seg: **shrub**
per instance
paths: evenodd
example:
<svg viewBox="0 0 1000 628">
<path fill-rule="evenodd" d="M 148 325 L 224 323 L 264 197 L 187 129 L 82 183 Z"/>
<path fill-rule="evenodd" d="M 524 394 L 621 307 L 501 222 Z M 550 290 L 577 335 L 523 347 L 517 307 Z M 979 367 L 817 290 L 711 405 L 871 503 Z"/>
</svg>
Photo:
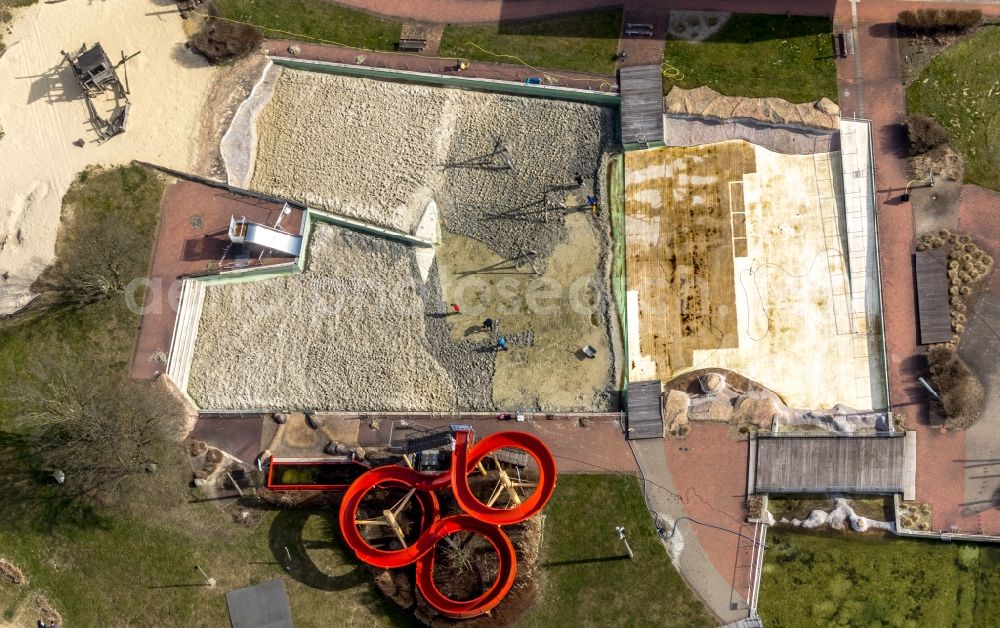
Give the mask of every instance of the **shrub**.
<svg viewBox="0 0 1000 628">
<path fill-rule="evenodd" d="M 950 138 L 947 129 L 931 117 L 917 113 L 908 116 L 906 123 L 911 155 L 923 154 L 948 143 Z"/>
<path fill-rule="evenodd" d="M 236 23 L 214 18 L 209 18 L 204 23 L 201 28 L 191 39 L 192 48 L 210 63 L 218 64 L 238 59 L 248 54 L 260 46 L 263 39 L 261 32 L 252 26 Z"/>
<path fill-rule="evenodd" d="M 968 366 L 958 357 L 953 348 L 942 343 L 930 347 L 927 356 L 933 384 L 940 397 L 940 405 L 945 417 L 944 427 L 955 429 L 968 427 L 976 420 L 982 411 L 984 396 L 982 384 Z"/>
<path fill-rule="evenodd" d="M 983 19 L 981 10 L 925 9 L 914 11 L 903 11 L 898 14 L 897 21 L 901 26 L 914 31 L 928 32 L 945 31 L 962 31 L 977 25 Z"/>
</svg>

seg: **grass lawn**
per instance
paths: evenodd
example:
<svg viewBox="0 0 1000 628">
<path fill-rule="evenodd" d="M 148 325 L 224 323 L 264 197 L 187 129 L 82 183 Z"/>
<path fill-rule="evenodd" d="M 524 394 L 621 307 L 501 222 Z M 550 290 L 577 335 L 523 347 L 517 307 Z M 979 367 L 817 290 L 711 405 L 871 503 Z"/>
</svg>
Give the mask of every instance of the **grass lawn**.
<svg viewBox="0 0 1000 628">
<path fill-rule="evenodd" d="M 118 298 L 79 308 L 52 310 L 36 309 L 14 319 L 0 320 L 0 377 L 17 378 L 19 368 L 35 356 L 38 348 L 63 343 L 73 352 L 94 355 L 124 370 L 130 360 L 139 317 L 127 309 L 124 299 Z M 113 212 L 126 216 L 134 238 L 133 246 L 151 251 L 164 184 L 161 178 L 147 169 L 133 166 L 107 170 L 91 169 L 81 173 L 64 198 L 63 214 L 73 210 L 77 219 L 98 221 Z M 0 430 L 5 429 L 4 417 L 10 413 L 9 401 L 0 393 Z M 136 276 L 143 276 L 148 271 L 145 264 L 133 270 Z M 57 240 L 57 254 L 62 242 Z"/>
<path fill-rule="evenodd" d="M 949 130 L 952 144 L 965 159 L 965 181 L 1000 191 L 1000 51 L 1000 26 L 985 26 L 980 32 L 948 49 L 934 59 L 908 89 L 908 109 L 910 113 L 923 113 L 936 119 Z"/>
<path fill-rule="evenodd" d="M 402 30 L 402 22 L 384 18 L 359 11 L 341 7 L 323 0 L 214 0 L 224 17 L 254 24 L 268 37 L 316 41 L 384 51 L 394 50 Z"/>
<path fill-rule="evenodd" d="M 615 66 L 613 59 L 617 51 L 622 13 L 618 8 L 565 16 L 521 22 L 479 25 L 450 25 L 445 28 L 440 45 L 439 55 L 487 61 L 584 72 L 606 75 L 614 74 Z"/>
<path fill-rule="evenodd" d="M 0 624 L 35 625 L 33 597 L 42 592 L 70 626 L 156 625 L 185 627 L 229 625 L 224 595 L 229 590 L 283 576 L 298 626 L 346 625 L 405 625 L 408 621 L 374 589 L 369 575 L 342 548 L 329 511 L 261 511 L 256 528 L 232 523 L 229 515 L 188 487 L 191 473 L 179 444 L 154 474 L 141 477 L 123 494 L 111 496 L 103 506 L 81 505 L 50 481 L 39 481 L 9 425 L 4 422 L 11 401 L 0 394 L 0 475 L 5 489 L 0 492 L 0 555 L 21 567 L 31 580 L 26 588 L 0 582 Z M 138 317 L 127 310 L 119 298 L 82 307 L 42 311 L 6 322 L 0 330 L 0 378 L 15 385 L 22 366 L 36 354 L 38 347 L 59 343 L 124 373 L 131 355 Z M 118 211 L 129 217 L 137 247 L 150 251 L 163 190 L 163 179 L 144 168 L 130 167 L 86 172 L 68 191 L 65 201 L 75 207 L 75 217 L 95 218 Z M 219 583 L 215 588 L 204 587 L 194 565 L 199 565 Z M 286 572 L 282 563 L 287 545 L 292 556 L 292 570 Z"/>
<path fill-rule="evenodd" d="M 559 478 L 554 496 L 547 509 L 541 558 L 543 582 L 536 605 L 520 626 L 715 626 L 713 618 L 688 589 L 672 566 L 644 504 L 637 479 L 627 476 L 601 475 L 564 475 Z M 623 524 L 635 556 L 634 560 L 623 559 L 624 547 L 613 530 Z"/>
<path fill-rule="evenodd" d="M 333 617 L 337 626 L 406 625 L 410 622 L 373 587 L 370 573 L 344 549 L 335 527 L 333 511 L 268 511 L 255 529 L 236 524 L 212 502 L 198 501 L 199 495 L 187 487 L 186 463 L 178 452 L 177 459 L 133 493 L 131 506 L 118 505 L 84 525 L 58 526 L 51 531 L 26 528 L 0 514 L 0 554 L 21 567 L 31 579 L 27 588 L 0 583 L 0 625 L 29 609 L 35 594 L 44 593 L 70 626 L 152 625 L 185 627 L 229 625 L 225 591 L 283 577 L 297 626 L 329 626 Z M 217 580 L 217 587 L 207 588 L 195 565 Z M 292 569 L 284 571 L 286 545 L 292 556 Z"/>
<path fill-rule="evenodd" d="M 689 89 L 706 84 L 724 95 L 752 97 L 778 97 L 797 103 L 819 99 L 825 96 L 837 102 L 836 68 L 832 53 L 832 22 L 829 18 L 795 16 L 734 14 L 719 32 L 704 42 L 695 43 L 678 40 L 667 40 L 665 50 L 665 62 L 680 71 L 681 75 L 678 79 L 664 79 L 664 94 L 674 85 Z"/>
<path fill-rule="evenodd" d="M 777 628 L 809 625 L 954 626 L 1000 626 L 1000 548 L 876 537 L 834 536 L 772 530 L 768 535 L 760 598 L 759 612 L 766 626 Z"/>
</svg>

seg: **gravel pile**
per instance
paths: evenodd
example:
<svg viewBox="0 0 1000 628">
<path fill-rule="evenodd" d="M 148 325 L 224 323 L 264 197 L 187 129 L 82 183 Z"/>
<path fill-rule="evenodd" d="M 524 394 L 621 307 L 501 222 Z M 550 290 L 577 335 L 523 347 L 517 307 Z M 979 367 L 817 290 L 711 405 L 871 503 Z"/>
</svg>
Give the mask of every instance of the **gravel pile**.
<svg viewBox="0 0 1000 628">
<path fill-rule="evenodd" d="M 458 395 L 458 408 L 469 411 L 494 411 L 492 380 L 495 372 L 494 351 L 480 339 L 457 342 L 452 339 L 447 314 L 441 310 L 442 300 L 439 275 L 435 266 L 430 274 L 426 285 L 422 284 L 416 276 L 415 281 L 424 300 L 424 311 L 426 318 L 426 337 L 431 352 L 448 373 L 455 385 Z"/>
<path fill-rule="evenodd" d="M 314 206 L 407 232 L 413 229 L 429 199 L 436 198 L 445 228 L 482 241 L 508 260 L 526 249 L 535 250 L 541 263 L 566 233 L 553 210 L 546 224 L 544 207 L 579 207 L 595 190 L 596 165 L 613 134 L 613 110 L 605 107 L 541 99 L 447 89 L 282 69 L 270 101 L 258 118 L 258 148 L 251 188 L 304 201 Z M 573 177 L 578 173 L 585 178 L 585 187 L 577 188 Z"/>
<path fill-rule="evenodd" d="M 446 164 L 447 177 L 438 203 L 445 226 L 450 230 L 481 241 L 507 260 L 515 258 L 524 250 L 535 250 L 539 272 L 544 272 L 544 260 L 565 236 L 565 229 L 558 217 L 560 203 L 571 209 L 583 205 L 587 196 L 595 194 L 595 181 L 600 157 L 613 133 L 611 109 L 598 106 L 493 94 L 469 94 L 463 98 L 462 114 L 457 120 Z M 585 179 L 585 186 L 578 189 L 573 177 L 579 172 Z"/>
<path fill-rule="evenodd" d="M 190 377 L 189 392 L 202 408 L 223 409 L 263 408 L 356 410 L 361 411 L 448 410 L 454 406 L 456 389 L 443 362 L 467 379 L 491 376 L 491 371 L 463 367 L 470 357 L 459 349 L 448 351 L 431 347 L 426 338 L 434 336 L 435 321 L 417 288 L 417 272 L 412 249 L 400 244 L 363 235 L 317 223 L 310 244 L 310 263 L 303 274 L 264 281 L 208 287 Z"/>
<path fill-rule="evenodd" d="M 415 226 L 434 187 L 439 186 L 455 113 L 456 91 L 282 69 L 272 97 L 257 120 L 258 146 L 250 188 L 289 198 L 394 229 L 408 232 Z"/>
</svg>

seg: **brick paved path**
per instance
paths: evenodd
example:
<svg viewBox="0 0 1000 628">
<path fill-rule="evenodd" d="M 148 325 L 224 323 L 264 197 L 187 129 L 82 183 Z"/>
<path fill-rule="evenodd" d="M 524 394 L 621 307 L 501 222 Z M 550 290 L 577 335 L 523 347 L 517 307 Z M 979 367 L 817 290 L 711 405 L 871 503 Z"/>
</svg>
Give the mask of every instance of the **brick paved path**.
<svg viewBox="0 0 1000 628">
<path fill-rule="evenodd" d="M 624 6 L 627 17 L 633 11 L 647 11 L 650 6 L 659 5 L 658 11 L 666 12 L 672 9 L 784 14 L 807 15 L 832 15 L 834 0 L 756 0 L 750 3 L 745 0 L 670 0 L 656 2 L 645 0 L 409 0 L 402 2 L 395 0 L 329 0 L 333 3 L 389 17 L 451 23 L 485 23 L 506 20 L 520 20 L 568 13 L 590 11 L 609 7 Z"/>
<path fill-rule="evenodd" d="M 352 48 L 278 39 L 270 39 L 265 42 L 265 47 L 272 55 L 289 56 L 288 47 L 293 44 L 299 48 L 298 58 L 302 59 L 351 64 L 356 64 L 358 57 L 363 57 L 362 65 L 367 67 L 388 68 L 446 75 L 523 82 L 529 77 L 545 74 L 554 80 L 550 84 L 581 89 L 609 91 L 616 80 L 614 76 L 581 73 L 561 70 L 546 72 L 539 72 L 527 67 L 475 61 L 470 61 L 467 69 L 459 72 L 455 69 L 455 58 L 441 58 L 417 54 L 364 51 Z"/>
<path fill-rule="evenodd" d="M 926 374 L 925 350 L 918 345 L 912 268 L 913 224 L 910 204 L 898 202 L 898 197 L 907 183 L 905 135 L 901 126 L 906 117 L 906 95 L 900 80 L 899 56 L 893 21 L 900 10 L 932 6 L 928 3 L 898 2 L 862 2 L 857 5 L 857 45 L 860 61 L 853 57 L 838 61 L 838 79 L 842 110 L 848 115 L 853 112 L 872 121 L 878 204 L 879 236 L 883 278 L 883 312 L 888 359 L 890 399 L 894 408 L 908 414 L 910 429 L 917 431 L 917 500 L 931 502 L 933 509 L 932 529 L 945 531 L 954 525 L 965 532 L 1000 533 L 1000 518 L 962 516 L 965 489 L 966 432 L 946 433 L 929 425 L 927 419 L 927 395 L 915 379 Z M 835 30 L 848 30 L 852 25 L 851 4 L 840 2 L 835 15 Z M 1000 5 L 982 6 L 985 13 L 1000 14 Z M 963 8 L 967 5 L 946 3 L 947 8 Z"/>
<path fill-rule="evenodd" d="M 699 424 L 692 428 L 691 436 L 686 441 L 667 441 L 656 439 L 632 441 L 633 451 L 645 482 L 644 488 L 649 508 L 659 514 L 665 525 L 671 526 L 685 516 L 739 531 L 741 512 L 734 519 L 728 511 L 715 508 L 716 493 L 712 485 L 721 484 L 723 493 L 743 493 L 738 480 L 724 472 L 716 474 L 715 462 L 726 458 L 726 454 L 714 455 L 714 450 L 726 451 L 725 435 L 719 440 L 711 432 L 712 425 Z M 726 624 L 748 616 L 745 593 L 734 588 L 733 577 L 736 573 L 738 536 L 699 525 L 686 520 L 680 520 L 673 536 L 665 544 L 677 569 L 689 586 L 716 616 Z M 679 459 L 676 447 L 690 447 L 690 456 Z M 690 471 L 675 478 L 673 472 L 683 467 Z"/>
</svg>

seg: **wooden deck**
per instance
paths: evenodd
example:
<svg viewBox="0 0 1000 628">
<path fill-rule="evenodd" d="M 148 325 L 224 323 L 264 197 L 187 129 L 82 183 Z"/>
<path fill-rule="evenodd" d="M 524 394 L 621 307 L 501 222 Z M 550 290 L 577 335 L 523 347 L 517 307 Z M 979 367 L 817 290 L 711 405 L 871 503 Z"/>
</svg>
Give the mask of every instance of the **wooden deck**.
<svg viewBox="0 0 1000 628">
<path fill-rule="evenodd" d="M 662 75 L 660 65 L 646 65 L 621 68 L 620 73 L 622 145 L 637 145 L 644 148 L 663 145 L 663 106 Z"/>
<path fill-rule="evenodd" d="M 905 438 L 901 432 L 891 436 L 844 436 L 803 434 L 759 434 L 756 440 L 756 462 L 754 489 L 756 493 L 831 493 L 835 492 L 884 494 L 903 493 L 906 487 Z"/>
<path fill-rule="evenodd" d="M 627 439 L 658 438 L 663 438 L 662 393 L 662 386 L 660 380 L 631 382 L 628 388 Z"/>
<path fill-rule="evenodd" d="M 915 253 L 915 260 L 920 344 L 924 345 L 949 341 L 952 334 L 950 319 L 949 290 L 949 280 L 947 274 L 947 258 L 941 250 Z"/>
</svg>

